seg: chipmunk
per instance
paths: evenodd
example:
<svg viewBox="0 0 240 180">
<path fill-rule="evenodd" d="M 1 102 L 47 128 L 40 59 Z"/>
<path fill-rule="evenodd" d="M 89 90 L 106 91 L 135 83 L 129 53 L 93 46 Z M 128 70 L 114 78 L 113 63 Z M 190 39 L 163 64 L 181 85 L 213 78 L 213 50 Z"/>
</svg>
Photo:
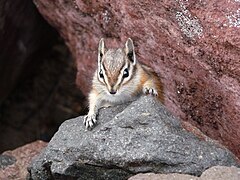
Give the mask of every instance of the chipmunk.
<svg viewBox="0 0 240 180">
<path fill-rule="evenodd" d="M 87 128 L 92 128 L 97 121 L 97 117 L 98 111 L 101 107 L 107 107 L 127 102 L 132 101 L 136 99 L 141 95 L 146 94 L 150 94 L 154 96 L 158 96 L 158 99 L 163 103 L 163 89 L 162 84 L 155 73 L 148 67 L 139 63 L 136 58 L 133 41 L 129 38 L 126 42 L 124 48 L 112 49 L 105 49 L 104 39 L 103 38 L 99 41 L 98 54 L 98 67 L 94 75 L 92 82 L 92 88 L 89 95 L 89 110 L 88 114 L 84 118 L 84 123 Z"/>
</svg>

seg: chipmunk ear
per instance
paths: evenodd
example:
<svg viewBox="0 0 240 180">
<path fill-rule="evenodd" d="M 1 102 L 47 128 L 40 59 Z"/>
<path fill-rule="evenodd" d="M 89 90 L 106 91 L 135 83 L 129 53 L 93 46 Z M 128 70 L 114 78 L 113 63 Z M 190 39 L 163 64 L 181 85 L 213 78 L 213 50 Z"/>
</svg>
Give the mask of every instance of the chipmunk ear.
<svg viewBox="0 0 240 180">
<path fill-rule="evenodd" d="M 102 58 L 105 52 L 105 49 L 104 38 L 101 38 L 99 42 L 98 53 L 98 62 L 99 64 L 102 60 Z"/>
<path fill-rule="evenodd" d="M 134 64 L 136 63 L 135 53 L 134 49 L 134 45 L 132 39 L 130 38 L 129 37 L 125 44 L 125 51 L 127 56 L 130 61 Z"/>
</svg>

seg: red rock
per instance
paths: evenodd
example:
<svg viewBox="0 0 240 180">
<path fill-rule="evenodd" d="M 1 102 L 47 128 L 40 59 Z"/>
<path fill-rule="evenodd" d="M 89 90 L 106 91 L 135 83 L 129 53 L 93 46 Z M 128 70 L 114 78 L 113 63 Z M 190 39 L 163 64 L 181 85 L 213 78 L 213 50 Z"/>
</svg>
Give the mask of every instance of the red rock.
<svg viewBox="0 0 240 180">
<path fill-rule="evenodd" d="M 28 173 L 27 168 L 29 165 L 33 157 L 34 157 L 39 154 L 44 147 L 48 144 L 42 141 L 35 141 L 35 142 L 28 144 L 11 151 L 6 151 L 2 154 L 5 155 L 7 155 L 16 159 L 16 161 L 15 163 L 4 168 L 0 169 L 0 179 L 4 179 L 2 180 L 9 179 L 26 179 Z"/>
<path fill-rule="evenodd" d="M 107 1 L 103 0 L 97 1 L 84 1 L 80 0 L 70 1 L 55 1 L 35 0 L 36 5 L 41 13 L 49 23 L 57 29 L 65 40 L 73 55 L 75 57 L 78 71 L 76 82 L 86 96 L 90 88 L 92 74 L 96 66 L 97 51 L 97 45 L 100 38 L 105 37 L 109 46 L 115 46 L 123 43 L 129 36 L 133 39 L 136 46 L 138 60 L 152 67 L 162 78 L 165 89 L 165 103 L 168 109 L 184 121 L 188 121 L 203 131 L 206 135 L 218 140 L 240 157 L 240 120 L 240 42 L 240 30 L 239 13 L 240 3 L 237 1 L 217 0 L 209 1 L 192 1 L 174 0 L 154 1 L 150 0 L 146 1 L 140 1 L 136 0 L 130 1 Z"/>
</svg>

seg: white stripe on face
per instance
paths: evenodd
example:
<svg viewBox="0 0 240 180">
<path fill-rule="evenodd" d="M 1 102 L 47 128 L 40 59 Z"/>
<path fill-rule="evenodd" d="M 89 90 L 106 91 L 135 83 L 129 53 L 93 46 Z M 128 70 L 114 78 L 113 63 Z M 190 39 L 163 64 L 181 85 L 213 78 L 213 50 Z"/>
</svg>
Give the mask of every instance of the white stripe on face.
<svg viewBox="0 0 240 180">
<path fill-rule="evenodd" d="M 108 91 L 114 90 L 117 91 L 120 87 L 131 79 L 134 66 L 132 62 L 130 62 L 126 55 L 124 50 L 122 49 L 109 49 L 104 55 L 101 62 L 99 62 L 98 66 L 98 77 L 101 82 L 105 84 L 106 84 Z M 127 77 L 123 77 L 125 68 L 126 69 L 128 70 L 128 75 Z M 100 72 L 102 72 L 103 78 L 99 75 Z"/>
</svg>

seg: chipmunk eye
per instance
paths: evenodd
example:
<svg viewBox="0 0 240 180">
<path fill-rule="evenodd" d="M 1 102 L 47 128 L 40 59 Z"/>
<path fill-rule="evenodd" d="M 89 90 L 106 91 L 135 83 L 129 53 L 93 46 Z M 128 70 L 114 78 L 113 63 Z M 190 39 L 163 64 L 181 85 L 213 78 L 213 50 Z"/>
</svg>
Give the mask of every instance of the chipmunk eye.
<svg viewBox="0 0 240 180">
<path fill-rule="evenodd" d="M 129 72 L 127 67 L 123 72 L 123 77 L 125 78 L 129 76 Z"/>
<path fill-rule="evenodd" d="M 99 73 L 100 78 L 104 78 L 102 70 L 100 70 Z"/>
</svg>

